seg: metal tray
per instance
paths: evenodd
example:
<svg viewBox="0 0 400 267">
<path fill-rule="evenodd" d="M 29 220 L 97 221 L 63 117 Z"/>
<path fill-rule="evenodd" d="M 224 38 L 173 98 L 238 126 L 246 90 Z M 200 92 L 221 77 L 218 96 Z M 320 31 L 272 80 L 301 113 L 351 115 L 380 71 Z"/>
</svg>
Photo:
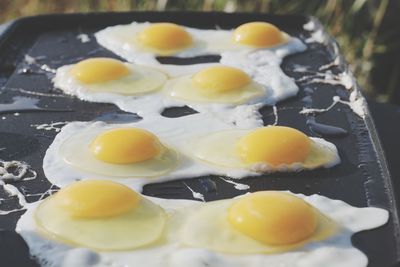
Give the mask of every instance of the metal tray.
<svg viewBox="0 0 400 267">
<path fill-rule="evenodd" d="M 58 91 L 53 88 L 49 75 L 34 69 L 25 69 L 24 55 L 28 54 L 33 57 L 46 56 L 39 61 L 53 68 L 88 57 L 97 56 L 118 57 L 98 45 L 92 34 L 106 26 L 129 23 L 133 21 L 169 21 L 184 25 L 200 28 L 232 28 L 244 22 L 257 20 L 272 22 L 287 32 L 303 39 L 308 38 L 310 33 L 304 30 L 303 26 L 310 18 L 303 16 L 287 15 L 206 13 L 194 12 L 131 12 L 127 13 L 103 13 L 37 16 L 19 19 L 10 24 L 0 40 L 0 103 L 11 103 L 14 96 L 33 97 L 39 99 L 38 106 L 51 109 L 64 109 L 70 112 L 58 112 L 20 111 L 17 117 L 12 112 L 0 115 L 5 117 L 0 123 L 0 146 L 6 149 L 0 151 L 0 160 L 22 160 L 28 162 L 39 173 L 36 180 L 14 183 L 17 187 L 31 194 L 44 192 L 51 186 L 42 171 L 42 160 L 45 152 L 56 134 L 56 131 L 41 131 L 30 125 L 47 123 L 54 121 L 92 120 L 104 115 L 123 113 L 115 105 L 84 102 L 72 97 L 65 97 Z M 364 120 L 354 114 L 347 105 L 338 104 L 328 112 L 315 116 L 318 122 L 338 126 L 349 131 L 348 136 L 325 138 L 334 143 L 338 148 L 343 163 L 333 168 L 287 174 L 281 173 L 243 179 L 243 183 L 249 184 L 252 191 L 267 189 L 288 190 L 299 193 L 310 194 L 317 193 L 336 199 L 341 199 L 352 205 L 359 206 L 375 206 L 387 209 L 391 214 L 389 223 L 378 229 L 362 232 L 353 236 L 353 244 L 364 252 L 369 258 L 369 267 L 379 267 L 394 266 L 399 260 L 400 243 L 397 210 L 395 204 L 395 197 L 383 152 L 371 117 L 368 112 Z M 312 107 L 326 107 L 331 105 L 333 95 L 339 95 L 343 98 L 348 98 L 350 92 L 340 85 L 318 84 L 306 85 L 300 84 L 300 91 L 297 97 L 289 99 L 278 104 L 279 124 L 295 127 L 312 136 L 318 135 L 306 125 L 308 117 L 298 113 L 305 104 L 300 100 L 306 95 L 305 87 L 313 88 Z M 14 231 L 15 224 L 23 211 L 0 217 L 0 266 L 17 266 L 32 267 L 37 265 L 30 257 L 25 243 Z M 293 66 L 298 65 L 308 66 L 312 70 L 317 70 L 321 65 L 329 63 L 337 54 L 337 45 L 333 39 L 329 37 L 324 44 L 309 44 L 306 52 L 287 57 L 281 67 L 290 77 L 301 78 L 301 73 L 293 72 Z M 184 181 L 187 185 L 204 194 L 206 200 L 228 198 L 242 193 L 217 177 L 201 177 Z M 145 186 L 143 193 L 148 195 L 169 198 L 193 198 L 181 180 Z M 217 56 L 206 56 L 189 59 L 159 58 L 162 63 L 189 64 L 219 60 Z M 190 113 L 190 109 L 177 108 L 164 111 L 165 116 L 177 117 Z M 274 122 L 272 107 L 264 107 L 262 111 L 265 124 Z M 347 70 L 347 65 L 341 58 L 341 64 L 330 69 L 335 73 Z M 23 90 L 58 95 L 63 97 L 33 96 Z M 83 44 L 76 36 L 81 33 L 89 34 L 91 41 Z M 27 201 L 35 201 L 38 197 L 29 197 Z M 216 185 L 216 190 L 210 189 L 207 185 Z M 314 20 L 317 26 L 322 29 L 318 21 Z M 9 208 L 16 204 L 11 203 Z M 359 90 L 357 84 L 355 90 Z"/>
</svg>

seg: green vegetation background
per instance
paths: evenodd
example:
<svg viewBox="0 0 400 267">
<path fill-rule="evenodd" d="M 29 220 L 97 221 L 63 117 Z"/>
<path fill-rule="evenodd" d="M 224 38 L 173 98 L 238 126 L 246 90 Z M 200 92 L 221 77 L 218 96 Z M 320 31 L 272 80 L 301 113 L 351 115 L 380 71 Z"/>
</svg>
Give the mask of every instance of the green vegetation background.
<svg viewBox="0 0 400 267">
<path fill-rule="evenodd" d="M 63 13 L 101 11 L 157 10 L 183 10 L 222 11 L 233 12 L 237 11 L 256 12 L 264 12 L 280 14 L 298 14 L 313 15 L 320 19 L 330 33 L 337 39 L 346 58 L 350 63 L 358 81 L 364 89 L 366 95 L 379 101 L 384 102 L 400 103 L 400 0 L 394 0 L 278 0 L 250 0 L 246 1 L 228 0 L 129 0 L 0 0 L 0 23 L 19 17 L 45 13 Z"/>
</svg>

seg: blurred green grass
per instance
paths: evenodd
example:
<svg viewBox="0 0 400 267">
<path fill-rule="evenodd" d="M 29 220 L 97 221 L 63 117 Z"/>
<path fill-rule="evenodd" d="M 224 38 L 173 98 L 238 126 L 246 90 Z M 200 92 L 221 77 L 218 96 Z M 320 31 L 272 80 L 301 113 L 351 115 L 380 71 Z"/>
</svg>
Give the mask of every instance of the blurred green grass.
<svg viewBox="0 0 400 267">
<path fill-rule="evenodd" d="M 364 93 L 369 97 L 381 102 L 390 102 L 400 104 L 400 26 L 400 1 L 396 0 L 313 0 L 250 0 L 246 1 L 230 0 L 202 0 L 196 1 L 188 0 L 82 0 L 0 0 L 0 23 L 17 17 L 47 13 L 63 13 L 101 11 L 157 10 L 185 10 L 220 11 L 233 12 L 237 11 L 254 12 L 264 12 L 280 14 L 298 14 L 313 15 L 320 19 L 328 30 L 337 40 L 358 81 L 364 89 Z"/>
</svg>

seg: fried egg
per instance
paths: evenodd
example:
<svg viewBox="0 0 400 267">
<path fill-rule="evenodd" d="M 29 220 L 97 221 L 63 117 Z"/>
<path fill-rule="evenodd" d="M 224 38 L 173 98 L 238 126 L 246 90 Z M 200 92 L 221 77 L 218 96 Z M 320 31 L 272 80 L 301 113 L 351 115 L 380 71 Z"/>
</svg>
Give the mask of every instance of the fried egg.
<svg viewBox="0 0 400 267">
<path fill-rule="evenodd" d="M 239 44 L 246 46 L 261 48 L 267 48 L 277 46 L 287 42 L 287 36 L 278 28 L 274 25 L 270 23 L 264 22 L 250 22 L 241 25 L 234 30 L 233 37 L 234 41 Z"/>
<path fill-rule="evenodd" d="M 324 215 L 302 199 L 289 193 L 276 191 L 264 191 L 245 195 L 239 198 L 210 202 L 192 211 L 182 228 L 181 236 L 186 246 L 204 248 L 214 251 L 236 254 L 277 253 L 294 249 L 312 242 L 317 242 L 333 236 L 338 230 L 336 223 Z"/>
<path fill-rule="evenodd" d="M 228 168 L 248 169 L 257 172 L 284 171 L 297 171 L 305 169 L 314 169 L 320 167 L 331 167 L 341 162 L 336 147 L 332 144 L 320 138 L 310 138 L 303 133 L 293 128 L 281 126 L 268 126 L 252 130 L 232 130 L 210 133 L 204 136 L 194 138 L 188 142 L 187 148 L 188 153 L 194 157 L 210 164 Z"/>
<path fill-rule="evenodd" d="M 80 246 L 98 250 L 125 250 L 138 248 L 155 242 L 160 239 L 166 223 L 166 215 L 161 207 L 144 198 L 124 185 L 104 180 L 90 180 L 77 182 L 62 189 L 41 203 L 35 211 L 34 217 L 38 231 L 57 242 L 64 243 L 74 246 Z"/>
<path fill-rule="evenodd" d="M 166 22 L 156 23 L 147 22 L 143 23 L 134 22 L 128 25 L 120 25 L 109 27 L 100 31 L 95 34 L 98 43 L 113 52 L 129 61 L 135 62 L 144 58 L 150 58 L 156 56 L 167 56 L 190 57 L 208 54 L 219 54 L 225 51 L 237 51 L 244 50 L 248 51 L 258 49 L 268 49 L 286 45 L 294 39 L 271 23 L 263 22 L 252 22 L 243 24 L 233 30 L 227 30 L 217 29 L 213 30 L 197 29 Z"/>
<path fill-rule="evenodd" d="M 43 167 L 46 177 L 54 184 L 60 187 L 66 186 L 76 179 L 110 179 L 124 184 L 135 190 L 140 191 L 145 184 L 178 179 L 187 179 L 207 175 L 218 175 L 239 178 L 261 175 L 266 172 L 283 171 L 295 171 L 320 167 L 330 167 L 340 162 L 336 147 L 332 144 L 319 138 L 310 138 L 300 134 L 300 138 L 294 137 L 289 143 L 281 145 L 283 140 L 265 141 L 262 136 L 243 142 L 243 147 L 249 146 L 250 155 L 242 154 L 243 160 L 237 150 L 239 139 L 253 132 L 251 129 L 240 129 L 229 121 L 223 122 L 211 114 L 199 113 L 178 118 L 148 117 L 136 122 L 121 124 L 109 124 L 102 122 L 72 122 L 63 127 L 46 152 L 43 162 Z M 139 131 L 139 135 L 126 139 L 124 135 L 119 135 L 120 130 Z M 279 137 L 283 132 L 289 139 L 293 137 L 290 133 L 295 130 L 288 131 L 279 131 L 270 135 Z M 255 156 L 270 160 L 269 164 L 258 160 L 252 161 Z M 261 154 L 257 154 L 253 147 L 262 147 Z M 291 160 L 295 163 L 283 162 L 279 162 L 283 160 Z M 300 152 L 292 148 L 307 150 Z M 246 158 L 252 162 L 245 162 Z"/>
<path fill-rule="evenodd" d="M 162 144 L 154 134 L 144 129 L 133 127 L 123 127 L 104 130 L 90 131 L 86 131 L 72 136 L 63 142 L 59 149 L 59 154 L 67 164 L 105 176 L 130 177 L 148 177 L 159 176 L 175 168 L 178 163 L 178 154 L 172 149 Z"/>
<path fill-rule="evenodd" d="M 256 98 L 265 97 L 267 93 L 267 89 L 260 84 L 254 82 L 248 74 L 240 69 L 228 66 L 218 65 L 205 68 L 193 75 L 189 75 L 177 78 L 168 82 L 163 90 L 168 96 L 188 103 L 192 102 L 219 103 L 242 104 L 248 102 Z"/>
<path fill-rule="evenodd" d="M 133 194 L 134 209 L 139 208 L 141 201 L 147 200 L 158 211 L 146 218 L 154 217 L 165 219 L 164 227 L 153 226 L 154 230 L 162 228 L 161 240 L 117 251 L 110 245 L 122 242 L 132 233 L 142 236 L 150 229 L 150 224 L 144 224 L 144 217 L 132 217 L 132 225 L 125 236 L 118 235 L 112 236 L 106 249 L 87 248 L 55 238 L 51 235 L 37 230 L 43 227 L 37 224 L 38 217 L 42 216 L 48 203 L 55 201 L 56 195 L 38 203 L 29 204 L 27 211 L 18 221 L 16 230 L 27 242 L 31 254 L 44 267 L 103 267 L 107 266 L 124 267 L 142 266 L 151 267 L 166 267 L 201 266 L 220 267 L 224 266 L 245 267 L 269 266 L 274 267 L 318 267 L 328 262 L 330 267 L 366 267 L 368 262 L 365 255 L 351 245 L 351 237 L 354 233 L 382 226 L 388 221 L 388 211 L 374 207 L 360 208 L 353 207 L 340 200 L 334 200 L 318 195 L 306 196 L 293 194 L 289 192 L 265 191 L 245 195 L 229 200 L 221 200 L 205 203 L 187 200 L 170 200 L 138 196 L 119 185 L 113 184 L 118 190 L 110 189 L 115 194 L 122 187 L 125 194 L 122 198 L 120 194 L 104 203 L 109 208 L 129 195 Z M 80 215 L 84 214 L 99 215 L 110 209 L 98 209 L 100 203 L 91 206 L 90 198 L 80 194 L 83 190 L 71 193 L 71 189 L 76 184 L 61 190 L 59 194 L 69 200 L 75 197 L 73 202 L 64 201 L 58 208 L 66 212 L 69 208 Z M 93 240 L 107 236 L 113 231 L 122 231 L 114 228 L 100 229 L 97 224 L 91 231 Z M 126 209 L 131 201 L 122 201 L 121 206 L 117 205 L 117 210 Z M 87 203 L 82 207 L 75 206 L 77 200 Z M 101 220 L 98 218 L 85 218 L 86 221 Z M 119 216 L 114 214 L 108 221 Z M 154 237 L 154 233 L 150 231 L 149 235 Z M 138 242 L 131 238 L 129 242 Z M 68 189 L 67 193 L 61 192 Z"/>
<path fill-rule="evenodd" d="M 140 95 L 160 89 L 167 80 L 167 75 L 161 72 L 151 68 L 122 62 L 118 60 L 110 58 L 89 58 L 72 65 L 67 65 L 59 68 L 53 81 L 56 87 L 62 88 L 65 93 L 75 95 L 81 91 L 94 94 L 107 94 L 109 93 L 128 96 L 135 95 Z"/>
</svg>

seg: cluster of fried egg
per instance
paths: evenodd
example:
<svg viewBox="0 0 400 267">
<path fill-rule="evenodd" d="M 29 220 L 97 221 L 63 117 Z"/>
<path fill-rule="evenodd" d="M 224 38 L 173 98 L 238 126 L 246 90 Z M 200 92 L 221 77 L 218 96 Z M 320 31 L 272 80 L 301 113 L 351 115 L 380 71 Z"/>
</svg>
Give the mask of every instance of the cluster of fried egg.
<svg viewBox="0 0 400 267">
<path fill-rule="evenodd" d="M 119 26 L 101 31 L 97 34 L 99 43 L 104 45 L 100 36 L 108 36 L 112 43 L 121 41 L 117 37 L 131 36 L 129 44 L 123 43 L 112 51 L 119 55 L 118 51 L 126 51 L 128 46 L 134 47 L 138 54 L 133 55 L 134 60 L 126 57 L 131 63 L 126 63 L 109 58 L 93 58 L 84 60 L 76 64 L 64 66 L 59 68 L 53 81 L 56 87 L 67 93 L 88 101 L 113 103 L 126 111 L 145 115 L 151 113 L 159 113 L 166 107 L 187 105 L 201 112 L 213 112 L 219 114 L 226 114 L 231 112 L 223 112 L 224 108 L 234 108 L 239 105 L 272 104 L 297 94 L 298 88 L 294 81 L 283 73 L 279 66 L 282 58 L 288 54 L 305 50 L 304 45 L 296 39 L 290 38 L 273 25 L 265 22 L 252 22 L 241 25 L 233 31 L 212 30 L 221 39 L 225 39 L 225 44 L 230 44 L 217 49 L 212 44 L 206 45 L 212 53 L 222 53 L 221 64 L 196 64 L 191 66 L 163 65 L 155 62 L 147 57 L 143 58 L 147 50 L 157 54 L 163 54 L 186 49 L 196 43 L 189 33 L 183 27 L 169 23 L 152 23 L 134 24 L 127 26 Z M 251 67 L 252 55 L 258 51 L 268 51 L 261 56 L 262 60 L 255 61 Z M 133 32 L 119 32 L 119 27 L 126 28 L 135 28 Z M 263 71 L 255 72 L 266 64 Z M 233 51 L 231 55 L 225 55 L 226 51 Z M 205 41 L 204 34 L 199 34 Z M 202 50 L 201 54 L 208 53 Z M 210 30 L 197 30 L 207 32 Z"/>
<path fill-rule="evenodd" d="M 272 24 L 265 22 L 251 22 L 243 24 L 233 30 L 227 30 L 217 29 L 213 30 L 198 29 L 181 26 L 173 23 L 141 23 L 133 22 L 132 24 L 126 25 L 120 25 L 109 27 L 100 31 L 95 34 L 97 42 L 113 52 L 129 61 L 136 62 L 142 59 L 143 55 L 162 56 L 169 56 L 190 57 L 208 54 L 218 54 L 228 51 L 235 51 L 252 50 L 264 48 L 272 48 L 284 45 L 291 41 L 291 37 Z"/>
<path fill-rule="evenodd" d="M 222 175 L 237 178 L 262 174 L 277 171 L 295 171 L 334 166 L 340 162 L 336 146 L 322 139 L 309 137 L 297 129 L 280 126 L 269 126 L 252 129 L 238 129 L 230 123 L 223 123 L 209 114 L 197 114 L 172 119 L 161 117 L 145 118 L 140 121 L 121 125 L 98 122 L 75 122 L 64 126 L 47 151 L 43 163 L 45 174 L 51 182 L 61 187 L 71 183 L 72 179 L 99 178 L 107 178 L 117 180 L 139 191 L 145 183 L 182 178 L 187 178 L 205 175 Z"/>
<path fill-rule="evenodd" d="M 186 105 L 195 107 L 216 105 L 231 106 L 253 102 L 258 102 L 270 98 L 271 89 L 256 82 L 245 72 L 237 68 L 220 64 L 215 64 L 203 66 L 197 66 L 193 73 L 176 77 L 173 73 L 177 69 L 172 67 L 168 74 L 169 67 L 163 67 L 164 72 L 154 68 L 126 63 L 110 58 L 91 58 L 80 62 L 74 65 L 65 66 L 58 69 L 54 80 L 55 86 L 67 93 L 88 101 L 101 102 L 110 102 L 116 104 L 125 110 L 143 115 L 148 114 L 147 110 L 156 112 L 171 105 L 179 106 Z M 163 103 L 164 99 L 169 99 L 171 103 Z"/>
<path fill-rule="evenodd" d="M 47 151 L 43 165 L 45 173 L 51 182 L 63 189 L 41 202 L 29 205 L 27 213 L 20 219 L 16 229 L 28 243 L 31 253 L 46 267 L 99 267 L 112 266 L 181 267 L 190 265 L 219 267 L 298 266 L 318 267 L 327 262 L 333 267 L 365 267 L 366 257 L 351 245 L 351 235 L 356 232 L 381 226 L 388 220 L 388 212 L 375 208 L 355 208 L 342 202 L 316 195 L 309 197 L 288 192 L 264 191 L 249 194 L 232 199 L 201 203 L 185 200 L 169 200 L 146 197 L 136 192 L 146 183 L 214 174 L 237 178 L 277 171 L 296 171 L 321 167 L 330 167 L 340 162 L 336 146 L 322 139 L 309 137 L 300 131 L 291 127 L 254 125 L 246 128 L 225 119 L 233 110 L 222 111 L 215 106 L 243 106 L 264 103 L 272 103 L 297 93 L 297 85 L 280 70 L 281 59 L 289 53 L 303 50 L 296 40 L 269 23 L 253 22 L 241 25 L 233 31 L 193 29 L 170 23 L 136 23 L 108 28 L 97 33 L 96 38 L 100 44 L 133 63 L 128 63 L 109 58 L 92 58 L 58 69 L 53 83 L 68 93 L 89 101 L 115 103 L 122 109 L 142 115 L 160 112 L 160 107 L 171 105 L 188 105 L 200 110 L 199 114 L 173 119 L 147 115 L 139 122 L 121 125 L 85 122 L 68 124 L 63 128 Z M 221 54 L 221 64 L 207 64 L 188 67 L 166 66 L 155 63 L 154 56 L 170 56 L 189 57 L 205 54 Z"/>
<path fill-rule="evenodd" d="M 292 80 L 280 72 L 267 72 L 253 76 L 235 66 L 219 64 L 202 64 L 195 66 L 184 72 L 178 67 L 164 66 L 156 68 L 128 63 L 109 58 L 92 58 L 80 62 L 74 65 L 70 65 L 59 68 L 53 81 L 56 87 L 62 89 L 65 93 L 77 96 L 85 101 L 97 102 L 114 103 L 123 110 L 144 116 L 154 114 L 160 114 L 165 108 L 173 106 L 189 106 L 200 112 L 213 112 L 220 116 L 233 113 L 231 111 L 241 105 L 254 105 L 273 104 L 277 101 L 296 94 L 298 89 Z"/>
<path fill-rule="evenodd" d="M 321 262 L 329 262 L 331 267 L 365 267 L 365 256 L 359 251 L 351 246 L 351 235 L 356 232 L 377 227 L 385 223 L 389 214 L 384 210 L 377 208 L 356 208 L 342 202 L 317 195 L 307 197 L 279 191 L 262 191 L 244 195 L 238 198 L 201 203 L 187 200 L 169 200 L 145 197 L 121 184 L 103 180 L 87 180 L 71 184 L 43 201 L 31 204 L 18 223 L 16 230 L 27 242 L 33 255 L 46 267 L 139 266 L 159 267 L 164 266 L 176 267 L 185 266 L 189 263 L 195 266 L 261 266 L 298 266 L 319 267 Z"/>
</svg>

